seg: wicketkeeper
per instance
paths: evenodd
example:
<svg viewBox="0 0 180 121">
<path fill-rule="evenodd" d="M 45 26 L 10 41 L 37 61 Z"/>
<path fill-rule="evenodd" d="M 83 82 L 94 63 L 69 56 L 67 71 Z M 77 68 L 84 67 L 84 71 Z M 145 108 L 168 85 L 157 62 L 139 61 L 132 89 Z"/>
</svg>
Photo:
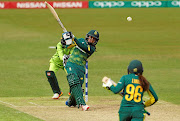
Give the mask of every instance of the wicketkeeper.
<svg viewBox="0 0 180 121">
<path fill-rule="evenodd" d="M 86 34 L 86 38 L 85 39 L 83 38 L 78 39 L 74 37 L 71 32 L 67 32 L 63 33 L 63 38 L 66 42 L 66 46 L 69 47 L 75 46 L 75 47 L 71 55 L 68 60 L 66 65 L 65 68 L 67 72 L 67 79 L 71 90 L 71 94 L 67 102 L 66 103 L 69 107 L 78 105 L 78 109 L 80 107 L 85 111 L 89 109 L 89 108 L 88 104 L 87 106 L 83 98 L 83 92 L 81 88 L 81 87 L 84 82 L 85 68 L 86 60 L 95 52 L 96 48 L 97 47 L 95 47 L 99 39 L 99 33 L 95 30 L 91 30 Z"/>
<path fill-rule="evenodd" d="M 54 99 L 58 99 L 62 94 L 63 96 L 63 93 L 59 87 L 58 81 L 56 77 L 56 74 L 55 74 L 59 69 L 63 69 L 64 71 L 64 67 L 68 59 L 74 48 L 72 47 L 73 48 L 68 48 L 64 47 L 66 46 L 65 40 L 61 38 L 61 42 L 58 43 L 56 47 L 56 52 L 52 57 L 49 62 L 50 62 L 49 70 L 46 71 L 46 75 L 48 79 L 48 81 L 51 87 L 54 94 L 52 98 Z"/>
<path fill-rule="evenodd" d="M 122 98 L 121 105 L 119 111 L 119 120 L 122 121 L 143 121 L 144 117 L 144 115 L 143 115 L 146 111 L 145 112 L 144 108 L 152 105 L 158 101 L 158 98 L 156 94 L 151 85 L 142 74 L 143 74 L 143 68 L 142 63 L 138 60 L 134 60 L 132 61 L 131 61 L 128 67 L 128 75 L 126 75 L 122 76 L 120 80 L 116 86 L 114 86 L 111 79 L 106 77 L 103 78 L 103 87 L 109 89 L 116 94 L 120 92 L 123 88 L 124 89 L 123 100 Z M 143 102 L 142 98 L 145 91 L 149 94 L 150 98 L 149 100 L 144 103 Z"/>
</svg>

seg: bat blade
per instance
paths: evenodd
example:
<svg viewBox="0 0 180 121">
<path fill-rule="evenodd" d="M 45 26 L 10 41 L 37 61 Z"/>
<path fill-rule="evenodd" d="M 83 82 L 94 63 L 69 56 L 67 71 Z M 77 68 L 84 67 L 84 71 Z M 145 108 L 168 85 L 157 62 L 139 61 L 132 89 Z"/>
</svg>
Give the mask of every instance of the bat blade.
<svg viewBox="0 0 180 121">
<path fill-rule="evenodd" d="M 45 1 L 45 3 L 48 8 L 51 12 L 60 25 L 64 32 L 67 32 L 66 28 L 65 28 L 60 19 L 54 8 L 48 3 Z"/>
</svg>

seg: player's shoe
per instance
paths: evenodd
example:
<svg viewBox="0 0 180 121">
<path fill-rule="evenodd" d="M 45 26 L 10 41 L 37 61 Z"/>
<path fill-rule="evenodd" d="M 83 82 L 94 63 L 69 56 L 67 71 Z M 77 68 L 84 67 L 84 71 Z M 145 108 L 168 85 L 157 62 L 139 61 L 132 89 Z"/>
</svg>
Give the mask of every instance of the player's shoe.
<svg viewBox="0 0 180 121">
<path fill-rule="evenodd" d="M 63 92 L 60 93 L 62 94 L 54 93 L 54 94 L 52 98 L 53 99 L 59 99 L 59 97 L 63 95 Z"/>
<path fill-rule="evenodd" d="M 68 107 L 72 107 L 70 106 L 76 107 L 76 103 L 71 101 L 69 101 L 69 98 L 65 103 Z"/>
<path fill-rule="evenodd" d="M 64 103 L 68 106 L 70 105 L 68 105 L 69 103 L 69 99 Z"/>
<path fill-rule="evenodd" d="M 88 111 L 89 108 L 91 108 L 87 105 L 83 105 L 81 106 L 83 111 Z"/>
</svg>

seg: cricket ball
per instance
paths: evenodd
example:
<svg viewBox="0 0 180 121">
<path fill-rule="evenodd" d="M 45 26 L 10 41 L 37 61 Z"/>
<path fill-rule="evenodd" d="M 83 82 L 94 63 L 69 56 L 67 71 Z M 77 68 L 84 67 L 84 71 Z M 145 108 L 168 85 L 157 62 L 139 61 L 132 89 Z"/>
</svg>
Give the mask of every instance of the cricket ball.
<svg viewBox="0 0 180 121">
<path fill-rule="evenodd" d="M 128 16 L 130 17 L 127 17 L 127 21 L 132 21 L 132 17 Z"/>
</svg>

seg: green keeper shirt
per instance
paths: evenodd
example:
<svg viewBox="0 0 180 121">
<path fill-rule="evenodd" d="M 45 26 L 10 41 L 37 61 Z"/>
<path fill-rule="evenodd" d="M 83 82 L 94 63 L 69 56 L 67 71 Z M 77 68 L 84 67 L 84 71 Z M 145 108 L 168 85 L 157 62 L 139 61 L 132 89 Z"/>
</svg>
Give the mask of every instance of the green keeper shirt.
<svg viewBox="0 0 180 121">
<path fill-rule="evenodd" d="M 69 48 L 69 49 L 65 47 L 63 48 L 62 44 L 60 43 L 62 42 L 59 42 L 56 47 L 56 51 L 57 50 L 55 54 L 54 54 L 50 60 L 50 62 L 52 62 L 56 64 L 58 66 L 62 66 L 63 64 L 63 58 L 64 54 L 68 55 L 71 54 L 74 48 L 75 47 Z"/>
<path fill-rule="evenodd" d="M 87 58 L 88 58 L 94 53 L 96 49 L 95 46 L 88 44 L 87 40 L 83 39 L 85 38 L 79 38 L 81 39 L 74 38 L 73 44 L 74 42 L 75 47 L 70 57 L 67 62 L 69 62 L 74 63 L 78 65 L 85 66 Z"/>
<path fill-rule="evenodd" d="M 143 98 L 144 91 L 142 87 L 140 85 L 139 79 L 137 75 L 133 74 L 130 74 L 126 75 L 122 76 L 122 77 L 116 86 L 117 87 L 111 86 L 110 89 L 111 91 L 115 93 L 115 94 L 119 92 L 123 89 L 124 89 L 124 94 L 121 104 L 121 106 L 131 107 L 138 106 L 144 106 L 142 98 Z M 158 99 L 158 98 L 156 94 L 151 85 L 150 86 L 148 91 L 147 91 L 149 95 L 151 98 L 151 100 L 147 101 L 145 105 L 145 106 L 149 106 L 154 104 Z"/>
</svg>

